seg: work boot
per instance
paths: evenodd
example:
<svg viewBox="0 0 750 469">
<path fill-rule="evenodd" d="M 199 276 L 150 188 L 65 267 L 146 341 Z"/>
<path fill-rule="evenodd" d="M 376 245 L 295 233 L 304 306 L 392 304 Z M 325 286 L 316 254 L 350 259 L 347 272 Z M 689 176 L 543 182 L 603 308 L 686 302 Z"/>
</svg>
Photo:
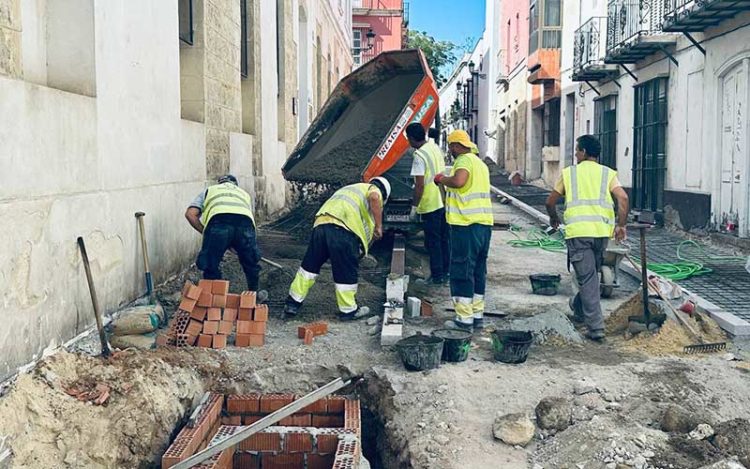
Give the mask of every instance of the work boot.
<svg viewBox="0 0 750 469">
<path fill-rule="evenodd" d="M 450 329 L 454 329 L 461 330 L 473 333 L 473 324 L 467 324 L 454 320 L 448 320 L 444 322 L 444 327 Z"/>
<path fill-rule="evenodd" d="M 431 286 L 442 285 L 446 284 L 446 279 L 443 277 L 432 277 L 432 276 L 426 279 L 419 279 L 415 280 L 415 285 L 426 286 Z"/>
<path fill-rule="evenodd" d="M 292 317 L 298 314 L 302 304 L 296 301 L 292 298 L 288 297 L 285 302 L 284 313 L 287 317 Z"/>
<path fill-rule="evenodd" d="M 481 318 L 474 318 L 473 322 L 473 326 L 474 330 L 478 330 L 480 331 L 484 329 L 484 319 L 483 317 Z"/>
<path fill-rule="evenodd" d="M 603 329 L 597 329 L 593 330 L 589 330 L 586 335 L 589 339 L 594 341 L 599 342 L 603 341 L 605 338 L 605 333 Z"/>
<path fill-rule="evenodd" d="M 579 324 L 584 323 L 584 317 L 582 309 L 582 306 L 579 293 L 575 295 L 575 296 L 569 299 L 569 307 L 574 313 L 572 318 L 573 322 Z"/>
<path fill-rule="evenodd" d="M 339 313 L 339 317 L 341 321 L 350 321 L 355 320 L 362 319 L 370 315 L 370 308 L 366 306 L 361 306 L 356 311 L 349 313 Z"/>
<path fill-rule="evenodd" d="M 258 290 L 256 294 L 256 303 L 260 304 L 264 304 L 268 299 L 269 296 L 267 291 L 265 290 Z"/>
</svg>

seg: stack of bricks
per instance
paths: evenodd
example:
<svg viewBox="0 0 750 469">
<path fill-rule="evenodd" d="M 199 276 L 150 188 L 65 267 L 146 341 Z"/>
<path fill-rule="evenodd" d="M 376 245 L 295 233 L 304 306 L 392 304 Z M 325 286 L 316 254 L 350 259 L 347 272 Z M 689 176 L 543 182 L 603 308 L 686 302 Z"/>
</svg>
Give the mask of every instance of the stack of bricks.
<svg viewBox="0 0 750 469">
<path fill-rule="evenodd" d="M 162 458 L 162 468 L 166 469 L 186 459 L 206 447 L 213 437 L 218 432 L 220 425 L 220 416 L 222 411 L 224 400 L 224 396 L 220 394 L 211 393 L 196 419 L 192 427 L 185 426 L 178 434 L 171 446 L 166 451 Z"/>
<path fill-rule="evenodd" d="M 229 293 L 229 282 L 224 280 L 200 280 L 198 286 L 187 281 L 182 291 L 182 298 L 168 333 L 167 344 L 179 346 L 196 346 L 220 349 L 226 347 L 234 331 L 234 344 L 239 347 L 262 346 L 265 342 L 266 324 L 268 320 L 268 306 L 256 304 L 256 292 L 246 291 L 239 295 Z"/>
</svg>

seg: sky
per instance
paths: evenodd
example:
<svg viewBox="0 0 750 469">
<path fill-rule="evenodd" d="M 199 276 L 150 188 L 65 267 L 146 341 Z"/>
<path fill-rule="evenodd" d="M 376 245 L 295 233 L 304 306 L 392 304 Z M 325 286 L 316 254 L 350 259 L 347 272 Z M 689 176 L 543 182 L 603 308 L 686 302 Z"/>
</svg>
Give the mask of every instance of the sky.
<svg viewBox="0 0 750 469">
<path fill-rule="evenodd" d="M 466 38 L 472 37 L 476 41 L 482 36 L 485 22 L 485 0 L 406 0 L 410 3 L 409 30 L 424 31 L 438 40 L 448 40 L 460 46 L 464 45 Z"/>
</svg>

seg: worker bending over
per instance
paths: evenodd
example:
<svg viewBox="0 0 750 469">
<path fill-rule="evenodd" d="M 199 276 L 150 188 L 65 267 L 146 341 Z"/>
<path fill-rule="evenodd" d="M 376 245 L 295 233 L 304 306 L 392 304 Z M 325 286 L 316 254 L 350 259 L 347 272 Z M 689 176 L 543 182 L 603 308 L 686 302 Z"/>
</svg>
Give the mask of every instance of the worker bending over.
<svg viewBox="0 0 750 469">
<path fill-rule="evenodd" d="M 227 249 L 233 249 L 236 253 L 246 277 L 248 291 L 256 291 L 258 301 L 265 301 L 268 295 L 266 291 L 258 291 L 261 254 L 256 243 L 256 232 L 252 209 L 251 196 L 238 186 L 238 181 L 233 175 L 227 174 L 218 178 L 218 183 L 210 186 L 198 195 L 187 209 L 185 216 L 192 227 L 203 235 L 202 246 L 195 263 L 202 272 L 205 279 L 222 279 L 220 264 Z"/>
<path fill-rule="evenodd" d="M 628 197 L 618 180 L 616 171 L 597 163 L 602 148 L 595 136 L 585 135 L 577 138 L 575 153 L 577 164 L 565 168 L 561 177 L 547 200 L 546 206 L 552 228 L 558 229 L 560 222 L 555 205 L 561 196 L 565 195 L 564 230 L 568 252 L 568 265 L 573 265 L 579 290 L 573 302 L 574 319 L 585 323 L 588 329 L 587 336 L 593 340 L 603 340 L 605 336 L 600 301 L 600 286 L 599 275 L 608 241 L 614 235 L 618 242 L 626 238 L 626 226 L 628 210 Z M 615 227 L 614 199 L 618 202 L 618 223 Z"/>
<path fill-rule="evenodd" d="M 446 189 L 446 216 L 450 229 L 451 251 L 450 276 L 450 288 L 456 314 L 456 319 L 446 322 L 446 326 L 470 331 L 483 328 L 487 263 L 492 227 L 494 221 L 490 191 L 489 171 L 486 165 L 471 149 L 476 147 L 465 130 L 455 130 L 447 138 L 449 150 L 455 158 L 450 177 L 440 173 L 435 176 L 434 183 L 443 185 Z"/>
<path fill-rule="evenodd" d="M 323 205 L 316 214 L 314 226 L 309 244 L 301 265 L 290 287 L 284 313 L 290 316 L 296 315 L 320 271 L 323 264 L 330 258 L 340 320 L 356 319 L 369 315 L 369 308 L 365 306 L 359 309 L 355 298 L 358 286 L 358 269 L 360 250 L 366 255 L 371 242 L 382 238 L 382 210 L 391 192 L 390 184 L 385 178 L 375 177 L 368 183 L 358 183 L 343 187 L 334 193 Z"/>
<path fill-rule="evenodd" d="M 436 185 L 431 183 L 436 175 L 444 172 L 445 164 L 442 152 L 438 146 L 432 141 L 427 141 L 424 127 L 420 123 L 416 122 L 407 126 L 406 135 L 410 145 L 414 150 L 414 158 L 411 173 L 415 183 L 412 203 L 411 218 L 416 219 L 417 215 L 421 215 L 425 239 L 424 243 L 429 255 L 430 267 L 430 278 L 424 282 L 435 284 L 442 284 L 446 282 L 450 265 L 450 248 L 449 229 L 446 220 L 443 199 L 440 188 Z"/>
</svg>

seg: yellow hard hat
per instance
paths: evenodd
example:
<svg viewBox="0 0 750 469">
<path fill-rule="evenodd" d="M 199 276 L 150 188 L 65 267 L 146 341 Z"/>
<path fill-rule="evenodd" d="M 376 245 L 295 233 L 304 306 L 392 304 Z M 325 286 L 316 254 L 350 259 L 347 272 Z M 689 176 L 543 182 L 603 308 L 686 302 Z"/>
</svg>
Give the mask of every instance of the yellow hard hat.
<svg viewBox="0 0 750 469">
<path fill-rule="evenodd" d="M 450 133 L 447 138 L 447 144 L 458 143 L 467 148 L 471 149 L 474 145 L 470 138 L 468 134 L 465 130 L 458 129 Z"/>
</svg>

